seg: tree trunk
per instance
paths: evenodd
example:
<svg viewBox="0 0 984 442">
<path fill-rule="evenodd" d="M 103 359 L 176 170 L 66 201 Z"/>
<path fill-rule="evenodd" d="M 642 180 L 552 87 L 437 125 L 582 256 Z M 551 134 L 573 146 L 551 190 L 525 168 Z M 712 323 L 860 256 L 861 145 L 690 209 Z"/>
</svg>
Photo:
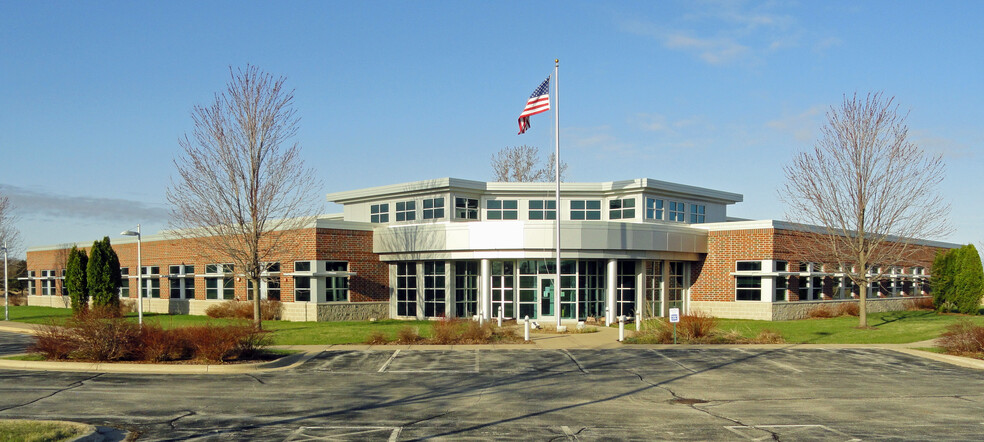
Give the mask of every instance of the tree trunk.
<svg viewBox="0 0 984 442">
<path fill-rule="evenodd" d="M 254 325 L 257 330 L 262 330 L 261 315 L 260 286 L 259 288 L 260 278 L 254 278 L 252 282 L 253 287 L 252 292 L 254 304 Z"/>
<path fill-rule="evenodd" d="M 867 328 L 866 305 L 867 292 L 868 292 L 870 283 L 868 281 L 866 277 L 863 281 L 864 283 L 859 289 L 859 328 Z"/>
</svg>

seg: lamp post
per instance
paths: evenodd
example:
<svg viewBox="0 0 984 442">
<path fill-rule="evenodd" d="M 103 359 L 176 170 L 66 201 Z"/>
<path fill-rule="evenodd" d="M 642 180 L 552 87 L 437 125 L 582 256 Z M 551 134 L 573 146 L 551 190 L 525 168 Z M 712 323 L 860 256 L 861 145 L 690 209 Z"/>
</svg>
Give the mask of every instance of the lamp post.
<svg viewBox="0 0 984 442">
<path fill-rule="evenodd" d="M 2 248 L 1 248 L 4 254 L 4 293 L 5 321 L 9 321 L 9 312 L 8 289 L 8 275 L 7 271 L 8 267 L 8 250 L 6 241 L 5 240 Z"/>
<path fill-rule="evenodd" d="M 138 324 L 142 326 L 142 319 L 143 315 L 142 300 L 143 296 L 142 277 L 141 246 L 141 229 L 140 224 L 137 224 L 136 231 L 128 230 L 121 232 L 121 235 L 128 236 L 137 236 L 137 251 L 138 255 L 137 257 L 138 291 Z"/>
</svg>

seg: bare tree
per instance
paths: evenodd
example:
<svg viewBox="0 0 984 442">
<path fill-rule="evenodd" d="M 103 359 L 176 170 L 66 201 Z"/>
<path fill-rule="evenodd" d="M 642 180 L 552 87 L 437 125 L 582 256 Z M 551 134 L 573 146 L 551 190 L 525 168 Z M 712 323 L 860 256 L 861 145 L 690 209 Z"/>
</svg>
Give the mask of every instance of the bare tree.
<svg viewBox="0 0 984 442">
<path fill-rule="evenodd" d="M 491 163 L 495 181 L 502 182 L 553 182 L 555 175 L 554 167 L 555 161 L 555 153 L 550 153 L 546 166 L 541 167 L 540 153 L 538 147 L 523 145 L 521 146 L 505 147 L 491 157 Z M 562 182 L 565 179 L 567 164 L 561 161 L 560 177 Z"/>
<path fill-rule="evenodd" d="M 293 108 L 293 91 L 284 90 L 284 77 L 276 79 L 252 65 L 230 72 L 231 78 L 224 93 L 216 94 L 214 102 L 207 106 L 195 106 L 192 112 L 194 127 L 193 138 L 186 136 L 178 140 L 184 156 L 174 161 L 178 175 L 167 190 L 167 198 L 171 206 L 174 235 L 197 242 L 204 257 L 229 262 L 252 283 L 255 326 L 261 328 L 260 279 L 269 262 L 294 252 L 285 243 L 285 233 L 310 225 L 320 206 L 320 199 L 313 194 L 318 184 L 311 169 L 306 168 L 301 158 L 299 145 L 291 140 L 297 132 L 299 120 Z"/>
<path fill-rule="evenodd" d="M 913 241 L 920 238 L 933 238 L 949 233 L 948 215 L 949 209 L 936 189 L 944 177 L 944 166 L 941 155 L 929 155 L 907 139 L 906 114 L 900 114 L 894 98 L 884 99 L 880 92 L 861 97 L 845 97 L 842 106 L 828 110 L 827 120 L 813 149 L 799 154 L 784 169 L 787 183 L 779 196 L 787 204 L 787 219 L 817 227 L 808 241 L 798 241 L 797 252 L 815 262 L 835 264 L 859 287 L 860 327 L 867 327 L 866 304 L 869 282 L 880 280 L 891 267 L 906 264 L 921 250 L 913 246 Z"/>
<path fill-rule="evenodd" d="M 0 194 L 0 247 L 6 246 L 8 250 L 8 254 L 12 254 L 20 245 L 20 239 L 19 232 L 14 226 L 18 219 L 14 212 L 14 208 L 7 195 Z"/>
</svg>

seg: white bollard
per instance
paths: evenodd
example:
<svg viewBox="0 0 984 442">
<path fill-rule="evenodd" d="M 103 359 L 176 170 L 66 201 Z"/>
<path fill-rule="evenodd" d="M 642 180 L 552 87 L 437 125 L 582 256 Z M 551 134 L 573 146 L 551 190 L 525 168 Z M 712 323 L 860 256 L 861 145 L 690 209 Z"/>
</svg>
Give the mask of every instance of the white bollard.
<svg viewBox="0 0 984 442">
<path fill-rule="evenodd" d="M 635 328 L 637 332 L 640 331 L 641 323 L 641 314 L 637 312 L 635 316 Z"/>
<path fill-rule="evenodd" d="M 530 322 L 529 317 L 527 314 L 525 317 L 524 336 L 524 341 L 529 343 L 530 339 Z"/>
<path fill-rule="evenodd" d="M 609 313 L 609 307 L 606 306 L 605 309 L 605 326 L 608 327 L 610 326 Z"/>
<path fill-rule="evenodd" d="M 479 310 L 478 315 L 478 321 L 480 326 L 483 326 L 484 324 L 484 312 L 481 310 Z"/>
<path fill-rule="evenodd" d="M 619 322 L 619 336 L 618 341 L 620 342 L 624 341 L 624 316 L 619 316 L 618 320 Z"/>
<path fill-rule="evenodd" d="M 502 306 L 499 306 L 498 309 L 498 319 L 497 323 L 498 327 L 502 327 L 503 317 L 503 311 Z"/>
</svg>

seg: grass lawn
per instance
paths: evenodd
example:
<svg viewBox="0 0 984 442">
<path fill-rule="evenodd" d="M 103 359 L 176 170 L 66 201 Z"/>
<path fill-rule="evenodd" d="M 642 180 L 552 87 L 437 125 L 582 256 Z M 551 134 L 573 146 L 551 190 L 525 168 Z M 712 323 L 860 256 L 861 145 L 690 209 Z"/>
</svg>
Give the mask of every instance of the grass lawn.
<svg viewBox="0 0 984 442">
<path fill-rule="evenodd" d="M 942 315 L 929 311 L 902 311 L 868 314 L 869 330 L 858 330 L 858 317 L 842 317 L 827 319 L 810 319 L 790 321 L 768 321 L 725 319 L 718 319 L 718 328 L 725 331 L 736 330 L 746 337 L 755 337 L 762 329 L 769 329 L 779 332 L 788 343 L 904 343 L 935 339 L 949 325 L 962 320 L 968 320 L 984 326 L 984 316 Z M 375 322 L 360 321 L 344 322 L 308 322 L 264 321 L 264 328 L 273 332 L 271 337 L 273 345 L 298 345 L 359 344 L 364 343 L 372 332 L 381 331 L 393 340 L 401 328 L 414 326 L 422 337 L 431 337 L 433 323 L 429 321 L 413 321 L 384 320 Z M 11 306 L 11 320 L 37 324 L 65 321 L 71 314 L 71 309 L 25 306 Z M 165 328 L 170 328 L 211 323 L 216 324 L 237 323 L 237 320 L 213 319 L 206 316 L 174 315 L 147 313 L 143 319 L 148 323 L 156 323 Z M 136 313 L 130 315 L 135 321 Z M 635 328 L 627 326 L 628 331 Z"/>
<path fill-rule="evenodd" d="M 379 330 L 394 340 L 398 331 L 407 326 L 416 328 L 421 337 L 430 337 L 432 333 L 432 321 L 420 321 L 382 320 L 375 322 L 362 321 L 340 322 L 310 322 L 264 321 L 263 328 L 272 332 L 271 339 L 273 345 L 294 345 L 313 344 L 317 345 L 340 344 L 363 344 L 372 332 Z M 71 316 L 71 309 L 33 306 L 11 306 L 10 311 L 11 320 L 33 324 L 62 323 Z M 175 315 L 144 313 L 144 321 L 148 324 L 157 324 L 166 329 L 193 325 L 242 323 L 242 320 L 226 319 L 215 319 L 205 316 Z M 127 316 L 136 321 L 137 314 L 133 313 Z"/>
<path fill-rule="evenodd" d="M 88 427 L 78 424 L 29 420 L 8 420 L 0 419 L 0 440 L 5 441 L 62 441 L 71 440 L 81 435 Z"/>
<path fill-rule="evenodd" d="M 969 320 L 978 325 L 984 325 L 984 317 L 946 314 L 940 314 L 930 311 L 900 311 L 868 314 L 868 325 L 874 329 L 865 330 L 857 329 L 859 318 L 849 316 L 826 319 L 809 319 L 789 321 L 768 321 L 725 319 L 718 319 L 718 327 L 724 331 L 737 330 L 745 337 L 753 337 L 764 329 L 777 330 L 788 343 L 841 343 L 845 344 L 886 343 L 904 343 L 915 342 L 937 338 L 949 325 L 962 320 Z"/>
</svg>

